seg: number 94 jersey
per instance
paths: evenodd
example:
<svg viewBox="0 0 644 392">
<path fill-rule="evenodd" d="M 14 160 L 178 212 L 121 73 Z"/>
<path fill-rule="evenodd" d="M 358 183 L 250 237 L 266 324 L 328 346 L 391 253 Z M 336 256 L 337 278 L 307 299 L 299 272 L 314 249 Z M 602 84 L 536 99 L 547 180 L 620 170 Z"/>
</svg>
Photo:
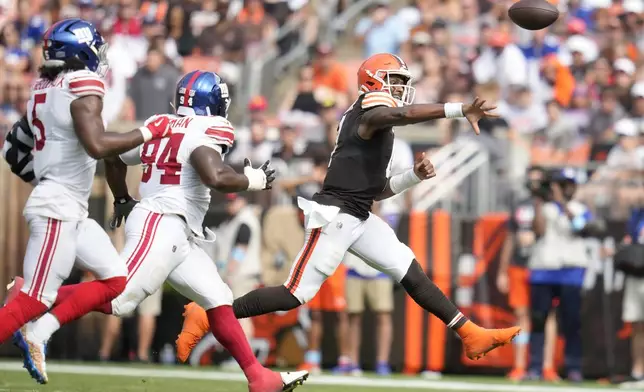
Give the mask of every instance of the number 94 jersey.
<svg viewBox="0 0 644 392">
<path fill-rule="evenodd" d="M 210 189 L 202 183 L 199 175 L 190 163 L 190 157 L 193 151 L 202 146 L 214 149 L 224 156 L 232 146 L 234 141 L 234 131 L 232 125 L 224 117 L 190 116 L 183 117 L 171 116 L 172 137 L 154 140 L 120 156 L 123 162 L 129 165 L 142 164 L 143 171 L 140 188 L 141 201 L 136 207 L 162 214 L 175 214 L 184 217 L 192 231 L 199 236 L 203 235 L 202 224 L 210 203 Z M 155 120 L 156 115 L 147 120 L 146 124 Z"/>
</svg>

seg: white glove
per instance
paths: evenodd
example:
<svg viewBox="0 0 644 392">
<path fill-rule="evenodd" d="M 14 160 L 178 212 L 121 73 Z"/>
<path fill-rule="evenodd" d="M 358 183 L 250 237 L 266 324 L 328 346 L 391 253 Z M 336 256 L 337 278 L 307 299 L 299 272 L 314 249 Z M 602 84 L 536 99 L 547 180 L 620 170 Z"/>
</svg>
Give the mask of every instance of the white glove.
<svg viewBox="0 0 644 392">
<path fill-rule="evenodd" d="M 245 157 L 244 164 L 244 174 L 248 179 L 249 185 L 247 190 L 252 191 L 271 189 L 272 187 L 272 183 L 275 178 L 275 170 L 269 169 L 270 161 L 266 161 L 261 167 L 257 168 L 253 168 L 249 159 Z"/>
</svg>

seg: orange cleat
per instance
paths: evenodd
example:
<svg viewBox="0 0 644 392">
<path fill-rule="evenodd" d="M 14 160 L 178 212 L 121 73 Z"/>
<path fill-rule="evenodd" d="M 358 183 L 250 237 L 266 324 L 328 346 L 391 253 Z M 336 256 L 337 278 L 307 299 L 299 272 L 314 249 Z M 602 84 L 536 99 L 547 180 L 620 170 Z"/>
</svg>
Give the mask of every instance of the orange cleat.
<svg viewBox="0 0 644 392">
<path fill-rule="evenodd" d="M 521 331 L 521 327 L 515 327 L 500 329 L 487 329 L 479 326 L 468 320 L 457 332 L 461 338 L 467 357 L 473 360 L 480 359 L 489 352 L 498 347 L 503 346 L 511 342 Z"/>
<path fill-rule="evenodd" d="M 544 368 L 543 371 L 543 380 L 547 382 L 557 383 L 561 382 L 561 379 L 558 374 L 557 371 L 551 368 Z"/>
<path fill-rule="evenodd" d="M 206 311 L 194 302 L 192 302 L 185 306 L 184 319 L 182 330 L 176 341 L 177 353 L 177 358 L 184 364 L 188 359 L 192 350 L 197 344 L 210 330 L 209 322 L 207 316 Z"/>
<path fill-rule="evenodd" d="M 525 369 L 518 368 L 514 368 L 508 373 L 506 377 L 511 381 L 515 382 L 519 382 L 523 380 L 525 378 L 526 374 L 526 373 Z"/>
</svg>

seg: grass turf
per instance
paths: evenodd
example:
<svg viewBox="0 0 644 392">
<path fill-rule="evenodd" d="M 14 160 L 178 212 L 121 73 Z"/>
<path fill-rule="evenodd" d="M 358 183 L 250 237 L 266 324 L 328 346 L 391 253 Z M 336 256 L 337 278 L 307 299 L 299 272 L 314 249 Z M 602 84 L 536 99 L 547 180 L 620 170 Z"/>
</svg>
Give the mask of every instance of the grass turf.
<svg viewBox="0 0 644 392">
<path fill-rule="evenodd" d="M 217 372 L 218 379 L 202 379 L 210 377 L 201 369 L 196 371 L 185 367 L 135 366 L 100 366 L 85 364 L 53 364 L 50 374 L 50 384 L 43 386 L 37 385 L 17 363 L 0 363 L 0 392 L 32 392 L 39 391 L 62 392 L 183 392 L 244 392 L 248 390 L 245 382 L 241 381 L 241 374 Z M 333 392 L 343 391 L 360 392 L 394 390 L 405 392 L 416 392 L 438 390 L 460 392 L 530 392 L 541 391 L 556 392 L 558 388 L 552 389 L 540 383 L 530 383 L 513 386 L 502 379 L 494 377 L 446 377 L 431 389 L 427 389 L 418 385 L 408 385 L 414 388 L 391 388 L 413 380 L 422 380 L 418 377 L 396 376 L 384 379 L 367 376 L 363 378 L 338 378 L 326 376 L 312 376 L 309 383 L 295 390 L 305 392 Z M 604 389 L 595 383 L 589 383 L 582 386 L 574 386 L 563 383 L 561 392 L 607 391 L 611 388 Z M 361 380 L 371 382 L 369 386 L 352 384 Z M 378 383 L 388 380 L 390 385 L 379 387 Z M 463 382 L 470 383 L 474 388 L 464 387 Z M 318 385 L 326 383 L 320 381 L 332 382 L 337 385 Z"/>
</svg>

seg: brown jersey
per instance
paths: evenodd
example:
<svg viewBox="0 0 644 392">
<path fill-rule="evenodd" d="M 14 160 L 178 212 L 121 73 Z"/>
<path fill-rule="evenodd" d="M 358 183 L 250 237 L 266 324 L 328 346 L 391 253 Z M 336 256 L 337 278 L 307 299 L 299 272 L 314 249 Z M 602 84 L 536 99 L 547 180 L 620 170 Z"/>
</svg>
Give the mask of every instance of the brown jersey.
<svg viewBox="0 0 644 392">
<path fill-rule="evenodd" d="M 356 102 L 345 113 L 339 124 L 336 145 L 332 153 L 322 190 L 313 196 L 313 200 L 321 204 L 337 206 L 344 212 L 363 220 L 367 219 L 375 199 L 384 191 L 387 181 L 387 171 L 392 154 L 394 137 L 393 129 L 389 127 L 376 131 L 371 139 L 365 140 L 359 136 L 358 131 L 361 119 L 365 112 L 377 106 L 394 107 L 398 105 L 389 94 L 384 92 L 370 92 L 360 96 Z"/>
</svg>

